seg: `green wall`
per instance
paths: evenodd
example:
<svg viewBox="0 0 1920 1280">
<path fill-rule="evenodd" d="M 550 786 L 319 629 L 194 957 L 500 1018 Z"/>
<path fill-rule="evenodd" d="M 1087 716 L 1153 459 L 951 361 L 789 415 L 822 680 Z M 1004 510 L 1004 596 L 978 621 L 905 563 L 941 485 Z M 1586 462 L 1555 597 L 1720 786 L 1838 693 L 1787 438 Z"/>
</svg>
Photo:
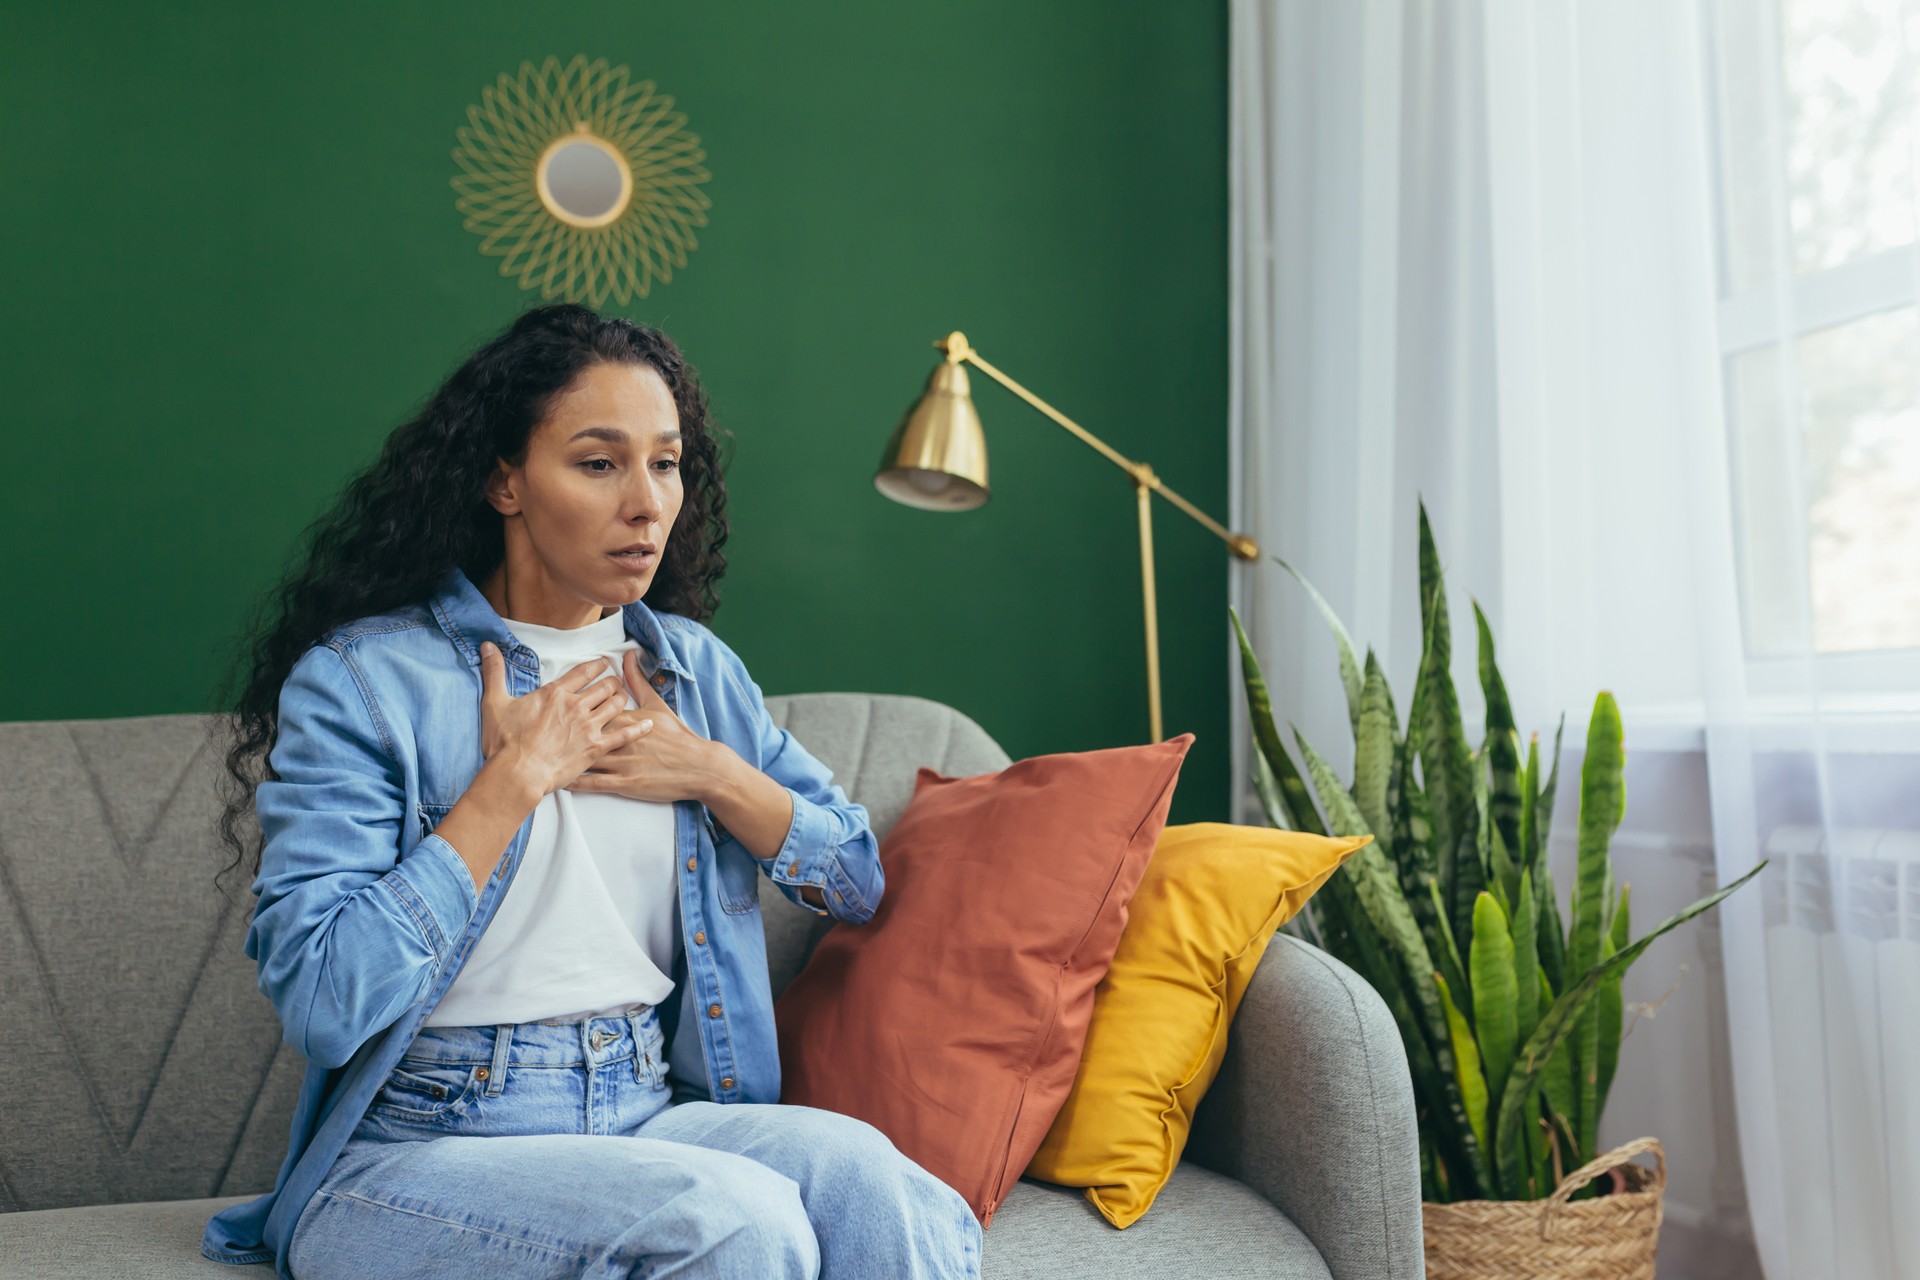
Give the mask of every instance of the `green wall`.
<svg viewBox="0 0 1920 1280">
<path fill-rule="evenodd" d="M 1226 7 L 1099 0 L 690 4 L 355 3 L 323 6 L 12 4 L 0 53 L 0 217 L 7 267 L 0 331 L 0 390 L 7 426 L 0 537 L 7 558 L 0 720 L 210 711 L 218 650 L 278 573 L 299 530 L 468 350 L 534 300 L 481 255 L 453 207 L 454 133 L 485 86 L 530 58 L 606 57 L 673 96 L 708 153 L 710 220 L 686 269 L 621 311 L 670 332 L 703 373 L 718 421 L 737 435 L 724 603 L 714 622 L 769 692 L 864 690 L 918 694 L 964 709 L 1017 757 L 1143 742 L 1148 735 L 1135 502 L 1125 473 L 980 374 L 973 381 L 989 440 L 993 500 L 972 514 L 923 513 L 883 499 L 870 479 L 888 433 L 939 357 L 930 342 L 959 327 L 992 362 L 1217 517 L 1227 515 Z M 1155 500 L 1165 732 L 1195 732 L 1171 820 L 1222 820 L 1230 794 L 1225 547 L 1169 504 Z"/>
</svg>

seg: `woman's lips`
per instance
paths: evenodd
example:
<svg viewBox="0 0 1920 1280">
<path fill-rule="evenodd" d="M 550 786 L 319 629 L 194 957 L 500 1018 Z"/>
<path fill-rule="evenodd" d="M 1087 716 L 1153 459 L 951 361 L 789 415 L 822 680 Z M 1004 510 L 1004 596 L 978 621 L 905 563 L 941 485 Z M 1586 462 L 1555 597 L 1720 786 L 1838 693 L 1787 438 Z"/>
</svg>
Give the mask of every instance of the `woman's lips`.
<svg viewBox="0 0 1920 1280">
<path fill-rule="evenodd" d="M 643 571 L 652 566 L 657 558 L 658 552 L 647 552 L 643 553 L 609 553 L 614 560 L 629 571 Z"/>
</svg>

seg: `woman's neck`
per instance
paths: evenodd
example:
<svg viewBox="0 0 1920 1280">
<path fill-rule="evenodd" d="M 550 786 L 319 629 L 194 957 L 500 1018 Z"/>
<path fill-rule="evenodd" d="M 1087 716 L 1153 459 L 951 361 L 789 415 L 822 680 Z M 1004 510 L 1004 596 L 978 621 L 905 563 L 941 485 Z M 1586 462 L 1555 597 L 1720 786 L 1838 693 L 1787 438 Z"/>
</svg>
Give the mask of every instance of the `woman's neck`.
<svg viewBox="0 0 1920 1280">
<path fill-rule="evenodd" d="M 607 607 L 555 589 L 550 579 L 543 572 L 513 572 L 511 552 L 478 588 L 501 618 L 559 629 L 574 629 L 590 625 L 619 611 L 618 606 Z"/>
</svg>

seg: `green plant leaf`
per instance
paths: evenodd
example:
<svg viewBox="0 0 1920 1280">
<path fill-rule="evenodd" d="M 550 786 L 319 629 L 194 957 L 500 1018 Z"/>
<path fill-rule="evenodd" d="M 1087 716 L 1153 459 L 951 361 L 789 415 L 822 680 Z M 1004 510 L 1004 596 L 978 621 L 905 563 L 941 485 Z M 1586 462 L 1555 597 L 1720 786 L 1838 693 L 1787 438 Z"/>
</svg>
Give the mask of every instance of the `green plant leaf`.
<svg viewBox="0 0 1920 1280">
<path fill-rule="evenodd" d="M 1563 712 L 1557 725 L 1549 775 L 1540 795 L 1537 818 L 1541 850 L 1543 854 L 1551 836 L 1552 822 L 1565 722 L 1565 713 Z"/>
<path fill-rule="evenodd" d="M 1575 1072 L 1574 1093 L 1576 1108 L 1573 1119 L 1577 1148 L 1585 1160 L 1597 1153 L 1598 1104 L 1595 1083 L 1597 1079 L 1598 1026 L 1600 988 L 1595 989 L 1595 999 L 1589 1001 L 1575 1014 L 1572 1032 L 1567 1042 Z"/>
<path fill-rule="evenodd" d="M 1617 705 L 1611 694 L 1603 690 L 1597 697 L 1591 718 L 1582 768 L 1577 874 L 1572 904 L 1573 919 L 1566 960 L 1570 973 L 1585 973 L 1600 962 L 1610 890 L 1609 844 L 1624 812 L 1624 764 L 1623 731 Z M 1581 1152 L 1590 1157 L 1597 1141 L 1599 1048 L 1598 1009 L 1584 1010 L 1575 1020 L 1572 1038 L 1577 1108 L 1573 1120 Z"/>
<path fill-rule="evenodd" d="M 1589 1006 L 1601 983 L 1608 977 L 1627 968 L 1654 941 L 1677 926 L 1714 907 L 1753 878 L 1768 864 L 1764 861 L 1736 881 L 1695 902 L 1660 924 L 1650 933 L 1593 966 L 1564 993 L 1555 1000 L 1521 1050 L 1499 1100 L 1495 1131 L 1503 1134 L 1519 1121 L 1528 1094 L 1537 1086 L 1544 1063 L 1570 1036 L 1580 1013 Z"/>
<path fill-rule="evenodd" d="M 1485 871 L 1479 853 L 1472 756 L 1466 737 L 1451 671 L 1451 640 L 1444 577 L 1423 502 L 1420 511 L 1420 577 L 1422 594 L 1423 652 L 1417 697 L 1424 717 L 1419 730 L 1422 773 L 1435 835 L 1439 877 L 1447 896 L 1450 922 L 1456 938 L 1470 936 L 1473 904 L 1485 883 Z"/>
<path fill-rule="evenodd" d="M 1540 787 L 1534 807 L 1534 834 L 1530 848 L 1530 868 L 1533 873 L 1539 929 L 1539 958 L 1553 991 L 1558 994 L 1566 985 L 1566 929 L 1560 912 L 1557 893 L 1550 865 L 1550 846 L 1552 818 L 1565 720 L 1563 712 L 1556 731 L 1550 769 L 1544 785 Z M 1530 778 L 1539 778 L 1539 764 L 1536 759 L 1530 769 Z"/>
<path fill-rule="evenodd" d="M 1480 679 L 1485 697 L 1488 762 L 1491 776 L 1490 804 L 1494 823 L 1509 851 L 1521 850 L 1520 823 L 1522 792 L 1519 774 L 1518 739 L 1508 693 L 1497 665 L 1493 634 L 1485 616 L 1476 599 L 1473 603 L 1479 642 L 1478 657 Z M 1514 896 L 1510 886 L 1508 897 Z"/>
<path fill-rule="evenodd" d="M 1277 783 L 1287 828 L 1325 836 L 1326 829 L 1314 807 L 1306 785 L 1285 750 L 1273 719 L 1268 689 L 1257 658 L 1235 610 L 1230 606 L 1229 611 L 1240 649 L 1243 681 L 1248 698 L 1250 719 L 1256 744 Z"/>
<path fill-rule="evenodd" d="M 1447 911 L 1431 906 L 1438 885 L 1425 798 L 1414 772 L 1416 760 L 1410 735 L 1399 742 L 1389 783 L 1389 805 L 1393 814 L 1394 834 L 1391 851 L 1403 890 L 1431 949 L 1440 935 Z"/>
<path fill-rule="evenodd" d="M 1610 917 L 1610 931 L 1615 951 L 1622 949 L 1628 944 L 1630 936 L 1630 884 L 1623 883 L 1620 887 L 1617 905 Z"/>
<path fill-rule="evenodd" d="M 1599 1009 L 1598 1067 L 1596 1114 L 1603 1114 L 1617 1066 L 1624 1024 L 1623 975 L 1617 973 L 1601 984 L 1597 1001 Z M 1603 945 L 1603 958 L 1613 955 L 1627 945 L 1630 934 L 1630 914 L 1629 885 L 1622 884 L 1619 899 L 1613 911 L 1610 931 Z"/>
<path fill-rule="evenodd" d="M 1271 558 L 1297 580 L 1305 590 L 1333 633 L 1338 650 L 1340 675 L 1347 699 L 1351 725 L 1357 738 L 1362 704 L 1362 676 L 1353 641 L 1337 614 L 1325 599 L 1301 573 L 1285 560 L 1276 555 Z"/>
<path fill-rule="evenodd" d="M 1369 648 L 1356 730 L 1353 796 L 1371 831 L 1389 847 L 1393 829 L 1388 806 L 1388 794 L 1394 760 L 1394 749 L 1398 728 L 1385 675 Z"/>
<path fill-rule="evenodd" d="M 1538 1023 L 1543 981 L 1537 961 L 1537 920 L 1531 873 L 1523 870 L 1511 929 L 1515 1006 L 1515 1045 L 1524 1044 Z M 1527 1106 L 1514 1133 L 1496 1135 L 1495 1169 L 1505 1195 L 1530 1200 L 1543 1193 L 1535 1190 L 1544 1142 L 1537 1123 L 1538 1105 Z"/>
<path fill-rule="evenodd" d="M 1359 849 L 1347 859 L 1335 877 L 1343 876 L 1353 889 L 1370 926 L 1397 958 L 1415 1007 L 1424 1020 L 1428 1036 L 1437 1046 L 1446 1042 L 1451 1034 L 1435 990 L 1421 978 L 1436 967 L 1398 882 L 1396 873 L 1375 841 Z M 1296 728 L 1295 739 L 1335 835 L 1352 836 L 1371 834 L 1351 795 L 1346 792 L 1332 768 Z"/>
<path fill-rule="evenodd" d="M 1492 821 L 1489 799 L 1488 771 L 1486 767 L 1485 742 L 1482 749 L 1473 756 L 1473 797 L 1476 817 L 1475 836 L 1476 851 L 1480 864 L 1489 873 L 1484 888 L 1492 890 L 1502 903 L 1503 909 L 1510 909 L 1500 878 L 1495 871 L 1492 848 L 1498 833 Z"/>
<path fill-rule="evenodd" d="M 1537 955 L 1537 911 L 1530 872 L 1522 872 L 1517 909 L 1512 922 L 1516 1009 L 1516 1044 L 1523 1044 L 1536 1026 L 1541 1008 L 1539 984 L 1535 979 L 1539 971 Z"/>
<path fill-rule="evenodd" d="M 1350 890 L 1342 894 L 1341 878 L 1337 872 L 1324 886 L 1309 899 L 1308 908 L 1322 948 L 1363 975 L 1367 973 L 1360 951 L 1361 941 L 1355 934 L 1353 916 L 1359 909 L 1352 901 Z"/>
<path fill-rule="evenodd" d="M 1467 977 L 1467 971 L 1450 929 L 1442 923 L 1430 945 L 1430 951 L 1438 957 L 1442 972 L 1452 989 L 1461 993 L 1468 1009 L 1472 1007 L 1471 989 Z M 1437 911 L 1442 909 L 1439 886 L 1434 883 L 1429 885 L 1430 900 Z"/>
<path fill-rule="evenodd" d="M 1584 1162 L 1575 1146 L 1572 1119 L 1577 1110 L 1572 1047 L 1563 1042 L 1549 1056 L 1541 1072 L 1538 1091 L 1550 1125 L 1542 1131 L 1539 1167 L 1546 1185 L 1542 1190 L 1542 1195 L 1559 1181 L 1552 1173 L 1551 1158 L 1555 1147 L 1559 1147 L 1563 1169 L 1570 1169 Z M 1545 987 L 1542 973 L 1541 1009 L 1551 1008 L 1554 996 Z M 1539 1108 L 1531 1108 L 1537 1121 Z"/>
<path fill-rule="evenodd" d="M 1497 824 L 1489 824 L 1490 847 L 1488 883 L 1503 909 L 1511 915 L 1516 914 L 1521 875 L 1511 860 L 1506 842 Z"/>
<path fill-rule="evenodd" d="M 1538 863 L 1541 847 L 1540 833 L 1537 827 L 1537 807 L 1540 763 L 1539 756 L 1539 739 L 1537 733 L 1530 735 L 1526 764 L 1522 774 L 1521 817 L 1521 836 L 1517 857 L 1522 871 L 1529 871 Z"/>
<path fill-rule="evenodd" d="M 1557 893 L 1548 859 L 1543 855 L 1532 871 L 1538 920 L 1537 935 L 1540 963 L 1554 994 L 1564 990 L 1566 969 L 1564 930 L 1557 900 Z"/>
<path fill-rule="evenodd" d="M 1488 1090 L 1474 1036 L 1452 997 L 1444 978 L 1437 971 L 1431 975 L 1440 997 L 1451 1034 L 1460 1092 L 1477 1142 L 1483 1151 L 1488 1149 L 1487 1112 Z"/>
<path fill-rule="evenodd" d="M 1469 958 L 1473 984 L 1474 1032 L 1478 1042 L 1487 1087 L 1493 1097 L 1500 1096 L 1511 1069 L 1517 1042 L 1518 1003 L 1514 948 L 1506 914 L 1492 894 L 1484 891 L 1476 901 L 1473 938 Z M 1495 1168 L 1508 1170 L 1500 1179 L 1503 1193 L 1510 1193 L 1518 1187 L 1518 1142 L 1502 1142 L 1495 1147 Z"/>
<path fill-rule="evenodd" d="M 1468 937 L 1471 933 L 1471 904 L 1478 894 L 1489 887 L 1475 832 L 1470 826 L 1459 839 L 1451 866 L 1451 878 L 1444 874 L 1440 877 L 1444 889 L 1452 889 L 1446 896 L 1451 918 L 1450 924 L 1457 936 Z"/>
<path fill-rule="evenodd" d="M 1518 875 L 1512 865 L 1498 825 L 1493 821 L 1490 800 L 1489 773 L 1484 752 L 1476 756 L 1474 763 L 1474 797 L 1478 818 L 1476 837 L 1481 862 L 1486 871 L 1485 889 L 1491 892 L 1510 918 L 1513 911 L 1513 896 L 1518 890 Z"/>
<path fill-rule="evenodd" d="M 1268 822 L 1277 829 L 1289 830 L 1293 829 L 1278 782 L 1256 735 L 1252 740 L 1252 782 Z"/>
<path fill-rule="evenodd" d="M 1547 1131 L 1540 1117 L 1539 1091 L 1535 1091 L 1533 1103 L 1523 1114 L 1524 1144 L 1527 1156 L 1526 1177 L 1521 1198 L 1531 1200 L 1544 1198 L 1549 1192 L 1547 1172 L 1550 1166 Z"/>
</svg>

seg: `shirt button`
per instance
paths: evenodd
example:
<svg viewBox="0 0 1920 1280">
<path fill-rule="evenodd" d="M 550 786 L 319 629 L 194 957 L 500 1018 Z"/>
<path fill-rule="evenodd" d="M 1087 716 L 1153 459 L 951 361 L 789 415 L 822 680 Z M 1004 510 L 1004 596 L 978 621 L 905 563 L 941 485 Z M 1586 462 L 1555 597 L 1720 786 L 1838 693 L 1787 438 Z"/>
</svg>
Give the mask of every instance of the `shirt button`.
<svg viewBox="0 0 1920 1280">
<path fill-rule="evenodd" d="M 704 930 L 695 932 L 694 939 L 697 944 L 704 945 L 706 941 L 706 936 Z"/>
<path fill-rule="evenodd" d="M 735 1081 L 733 1077 L 724 1077 L 721 1082 L 722 1089 L 733 1089 Z"/>
<path fill-rule="evenodd" d="M 686 864 L 688 871 L 694 871 L 697 867 L 697 858 L 693 857 L 689 857 Z"/>
<path fill-rule="evenodd" d="M 663 673 L 656 673 L 652 678 L 652 684 L 657 688 L 664 688 L 668 681 L 668 677 Z"/>
<path fill-rule="evenodd" d="M 708 1010 L 710 1017 L 719 1017 L 721 1013 L 721 1005 L 717 1004 L 710 1005 Z"/>
<path fill-rule="evenodd" d="M 792 875 L 797 874 L 798 869 L 797 864 L 789 864 L 787 868 L 788 874 Z"/>
</svg>

